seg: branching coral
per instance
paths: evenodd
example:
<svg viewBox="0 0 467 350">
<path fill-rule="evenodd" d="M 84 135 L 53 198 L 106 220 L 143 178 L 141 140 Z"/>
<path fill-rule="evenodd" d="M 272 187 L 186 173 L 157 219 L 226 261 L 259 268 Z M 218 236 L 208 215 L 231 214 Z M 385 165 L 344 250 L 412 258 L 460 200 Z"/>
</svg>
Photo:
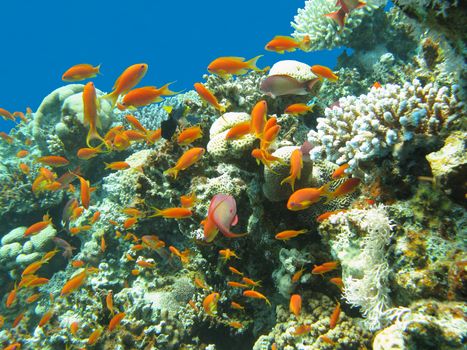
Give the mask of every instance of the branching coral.
<svg viewBox="0 0 467 350">
<path fill-rule="evenodd" d="M 305 7 L 298 10 L 298 14 L 294 17 L 294 21 L 291 24 L 295 31 L 292 35 L 298 38 L 302 38 L 306 35 L 310 36 L 311 42 L 310 50 L 332 49 L 346 44 L 353 30 L 361 24 L 363 19 L 373 12 L 377 8 L 385 4 L 387 0 L 373 0 L 367 1 L 364 7 L 351 12 L 346 21 L 345 27 L 341 30 L 331 19 L 324 16 L 326 14 L 338 10 L 334 0 L 309 0 L 305 2 Z"/>
<path fill-rule="evenodd" d="M 431 84 L 423 86 L 417 79 L 410 83 L 406 82 L 403 86 L 388 84 L 379 89 L 374 88 L 366 95 L 358 97 L 350 96 L 339 99 L 339 106 L 325 109 L 325 118 L 318 118 L 317 131 L 313 130 L 308 134 L 308 140 L 314 147 L 310 153 L 310 157 L 314 160 L 325 158 L 338 164 L 349 163 L 351 173 L 362 167 L 361 163 L 383 157 L 392 151 L 396 144 L 404 143 L 413 140 L 415 135 L 429 136 L 437 134 L 462 115 L 463 103 L 457 99 L 458 86 L 441 87 Z"/>
</svg>

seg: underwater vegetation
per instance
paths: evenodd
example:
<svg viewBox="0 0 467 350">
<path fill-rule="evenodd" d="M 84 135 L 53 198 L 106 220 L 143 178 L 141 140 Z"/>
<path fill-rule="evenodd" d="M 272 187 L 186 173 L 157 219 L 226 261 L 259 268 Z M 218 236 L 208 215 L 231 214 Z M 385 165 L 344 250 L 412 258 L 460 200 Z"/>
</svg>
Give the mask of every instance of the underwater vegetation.
<svg viewBox="0 0 467 350">
<path fill-rule="evenodd" d="M 467 124 L 465 104 L 465 31 L 459 25 L 467 19 L 459 1 L 396 1 L 391 9 L 385 10 L 386 1 L 308 0 L 293 21 L 294 34 L 275 36 L 263 48 L 278 53 L 276 64 L 262 68 L 260 47 L 256 57 L 220 57 L 207 64 L 207 74 L 187 92 L 177 92 L 176 83 L 153 87 L 144 77 L 150 65 L 137 62 L 123 71 L 108 94 L 99 88 L 100 66 L 79 63 L 60 75 L 67 84 L 49 93 L 36 111 L 10 112 L 0 107 L 0 116 L 17 124 L 9 134 L 0 132 L 0 197 L 2 229 L 0 233 L 0 343 L 3 349 L 252 349 L 256 350 L 329 349 L 462 349 L 467 341 L 467 211 Z M 343 52 L 335 68 L 286 59 L 287 53 L 295 50 L 314 51 L 342 46 L 353 49 L 351 54 Z"/>
</svg>

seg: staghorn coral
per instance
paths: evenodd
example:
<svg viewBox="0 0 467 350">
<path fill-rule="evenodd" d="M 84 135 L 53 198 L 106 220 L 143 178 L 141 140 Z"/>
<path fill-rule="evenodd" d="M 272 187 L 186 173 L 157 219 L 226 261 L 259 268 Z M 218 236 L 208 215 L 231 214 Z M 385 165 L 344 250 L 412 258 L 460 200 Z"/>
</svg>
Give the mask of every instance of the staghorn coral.
<svg viewBox="0 0 467 350">
<path fill-rule="evenodd" d="M 459 88 L 455 85 L 450 87 L 439 87 L 430 83 L 423 87 L 417 79 L 410 83 L 405 83 L 402 87 L 398 85 L 388 84 L 378 89 L 373 87 L 368 94 L 358 97 L 350 96 L 339 99 L 339 106 L 325 109 L 325 118 L 318 118 L 317 131 L 311 130 L 308 136 L 308 140 L 314 147 L 310 153 L 310 157 L 314 160 L 325 158 L 330 161 L 338 164 L 349 163 L 349 173 L 367 172 L 363 169 L 363 163 L 386 156 L 399 145 L 406 143 L 414 139 L 416 135 L 428 137 L 438 134 L 457 120 L 462 114 L 463 103 L 458 100 L 456 94 Z"/>
<path fill-rule="evenodd" d="M 338 10 L 334 0 L 307 0 L 303 9 L 299 9 L 291 25 L 295 30 L 292 36 L 298 38 L 302 38 L 307 34 L 311 40 L 310 50 L 332 49 L 347 44 L 354 30 L 361 25 L 362 21 L 367 20 L 374 11 L 385 4 L 387 0 L 371 0 L 366 2 L 366 6 L 351 12 L 348 16 L 344 27 L 341 31 L 338 25 L 331 19 L 324 16 L 326 14 Z"/>
</svg>

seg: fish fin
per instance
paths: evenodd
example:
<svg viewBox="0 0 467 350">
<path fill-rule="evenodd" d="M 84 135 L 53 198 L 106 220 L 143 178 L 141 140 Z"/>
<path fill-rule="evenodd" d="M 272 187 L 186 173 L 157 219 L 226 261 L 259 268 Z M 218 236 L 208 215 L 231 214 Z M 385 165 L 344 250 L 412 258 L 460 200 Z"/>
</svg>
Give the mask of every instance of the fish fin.
<svg viewBox="0 0 467 350">
<path fill-rule="evenodd" d="M 262 71 L 262 69 L 259 69 L 256 64 L 257 64 L 258 59 L 262 57 L 264 55 L 259 55 L 247 61 L 248 67 L 253 70 L 258 71 Z"/>
<path fill-rule="evenodd" d="M 164 106 L 162 107 L 170 116 L 171 111 L 172 113 L 173 107 L 173 106 Z"/>
<path fill-rule="evenodd" d="M 90 128 L 87 135 L 86 142 L 87 146 L 91 148 L 93 148 L 94 146 L 91 145 L 91 140 L 93 140 L 97 139 L 101 141 L 102 141 L 102 143 L 95 147 L 100 147 L 105 141 L 99 134 L 96 128 L 95 127 L 91 128 L 90 126 Z"/>
<path fill-rule="evenodd" d="M 308 91 L 312 91 L 317 83 L 322 81 L 322 77 L 318 77 L 316 78 L 311 80 L 306 83 L 306 90 Z"/>
<path fill-rule="evenodd" d="M 330 202 L 335 199 L 333 192 L 330 192 L 329 189 L 331 182 L 329 182 L 321 187 L 320 189 L 321 193 L 321 196 L 323 196 L 327 198 L 324 204 L 328 204 Z"/>
<path fill-rule="evenodd" d="M 229 231 L 223 232 L 221 229 L 220 231 L 225 237 L 230 238 L 238 238 L 248 235 L 248 233 L 236 234 Z"/>
<path fill-rule="evenodd" d="M 300 49 L 303 51 L 308 51 L 310 48 L 311 44 L 311 40 L 309 36 L 310 35 L 305 35 L 302 39 L 299 44 Z"/>
<path fill-rule="evenodd" d="M 116 107 L 121 111 L 123 111 L 128 108 L 126 106 L 122 104 L 117 102 L 116 105 Z"/>
<path fill-rule="evenodd" d="M 181 93 L 182 91 L 177 92 L 169 90 L 169 85 L 170 85 L 176 82 L 171 82 L 166 84 L 160 88 L 159 89 L 161 95 L 167 95 L 165 96 L 171 95 L 175 95 Z"/>
<path fill-rule="evenodd" d="M 149 218 L 153 217 L 162 216 L 161 210 L 155 207 L 151 207 L 151 209 L 155 210 L 156 213 L 149 216 L 147 217 Z"/>
<path fill-rule="evenodd" d="M 119 96 L 120 95 L 116 94 L 116 90 L 115 90 L 110 93 L 103 96 L 100 98 L 106 99 L 110 101 L 113 108 L 116 104 Z"/>
<path fill-rule="evenodd" d="M 293 193 L 294 191 L 295 178 L 292 177 L 292 175 L 289 176 L 283 179 L 280 183 L 280 185 L 283 185 L 285 183 L 289 183 L 291 186 Z"/>
<path fill-rule="evenodd" d="M 172 168 L 170 168 L 165 171 L 164 170 L 164 175 L 172 176 L 175 179 L 173 180 L 177 179 L 178 174 L 179 170 L 174 167 Z"/>
<path fill-rule="evenodd" d="M 231 224 L 231 226 L 235 226 L 238 222 L 238 215 L 235 215 L 235 216 Z"/>
<path fill-rule="evenodd" d="M 330 18 L 338 24 L 340 28 L 343 28 L 345 24 L 345 14 L 340 8 L 340 10 L 326 14 L 322 15 L 329 18 Z"/>
<path fill-rule="evenodd" d="M 102 75 L 102 76 L 104 75 L 100 72 L 101 64 L 102 66 L 101 62 L 96 68 L 97 69 L 97 73 L 98 75 Z"/>
</svg>

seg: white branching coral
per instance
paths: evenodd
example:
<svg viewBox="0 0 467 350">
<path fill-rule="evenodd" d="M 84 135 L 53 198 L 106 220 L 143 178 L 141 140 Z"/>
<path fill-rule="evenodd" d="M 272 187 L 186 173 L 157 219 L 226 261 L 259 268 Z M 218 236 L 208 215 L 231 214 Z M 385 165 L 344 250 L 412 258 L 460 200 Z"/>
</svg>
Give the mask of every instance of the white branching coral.
<svg viewBox="0 0 467 350">
<path fill-rule="evenodd" d="M 353 30 L 360 25 L 364 17 L 368 15 L 377 8 L 385 4 L 387 0 L 370 0 L 366 1 L 366 5 L 359 9 L 353 10 L 348 16 L 344 27 L 341 31 L 339 26 L 331 19 L 323 15 L 335 11 L 339 8 L 336 4 L 335 0 L 306 0 L 304 9 L 299 9 L 291 25 L 295 30 L 292 36 L 302 39 L 307 34 L 311 41 L 310 50 L 332 49 L 346 44 L 349 37 Z"/>
<path fill-rule="evenodd" d="M 325 109 L 325 118 L 318 118 L 317 130 L 311 130 L 308 135 L 308 139 L 313 147 L 310 153 L 311 159 L 316 160 L 324 158 L 339 165 L 348 162 L 350 166 L 349 171 L 354 173 L 360 162 L 368 161 L 385 156 L 392 151 L 396 144 L 412 140 L 415 134 L 431 135 L 438 134 L 441 129 L 447 126 L 462 115 L 463 103 L 458 100 L 457 94 L 459 89 L 457 85 L 449 87 L 441 87 L 431 84 L 423 86 L 417 79 L 411 83 L 407 82 L 403 86 L 388 84 L 380 88 L 372 88 L 368 94 L 359 97 L 351 96 L 344 97 L 339 100 L 338 107 L 329 108 Z"/>
<path fill-rule="evenodd" d="M 343 296 L 349 304 L 360 308 L 368 328 L 374 330 L 380 328 L 384 321 L 384 313 L 391 303 L 389 295 L 390 290 L 388 278 L 390 273 L 390 268 L 387 261 L 388 255 L 388 248 L 392 235 L 392 224 L 386 213 L 384 206 L 380 206 L 367 210 L 353 210 L 330 217 L 330 222 L 337 235 L 332 237 L 330 242 L 333 252 L 340 261 L 342 268 L 342 275 L 345 287 Z"/>
</svg>

